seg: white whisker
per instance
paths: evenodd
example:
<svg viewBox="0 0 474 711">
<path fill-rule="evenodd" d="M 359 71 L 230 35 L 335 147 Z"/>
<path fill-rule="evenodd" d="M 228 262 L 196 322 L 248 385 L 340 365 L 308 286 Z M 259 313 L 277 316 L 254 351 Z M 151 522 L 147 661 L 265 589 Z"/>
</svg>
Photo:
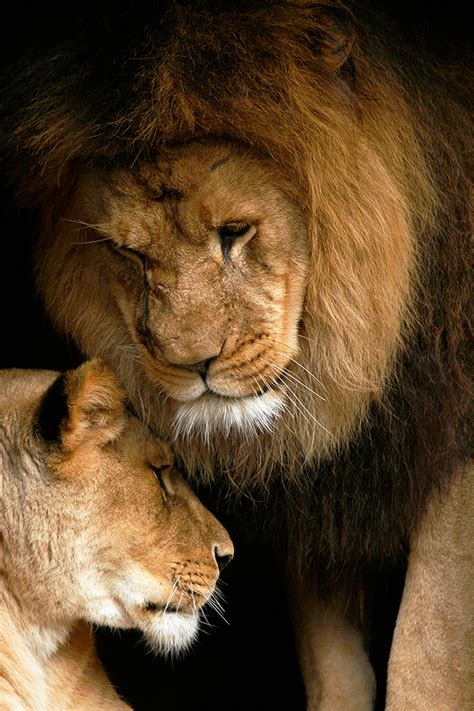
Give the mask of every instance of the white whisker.
<svg viewBox="0 0 474 711">
<path fill-rule="evenodd" d="M 207 602 L 205 603 L 205 607 L 206 606 L 213 610 L 223 621 L 226 625 L 230 624 L 226 618 L 223 613 L 223 609 L 220 605 L 218 606 L 216 605 L 216 601 L 214 600 L 212 596 L 211 596 Z"/>
<path fill-rule="evenodd" d="M 324 387 L 324 385 L 321 380 L 320 380 L 310 371 L 303 365 L 298 361 L 283 351 L 279 351 L 278 349 L 275 349 L 276 352 L 282 355 L 286 355 L 289 361 L 290 361 L 300 368 L 304 371 L 321 386 Z"/>
<path fill-rule="evenodd" d="M 291 394 L 297 401 L 305 411 L 318 426 L 322 429 L 336 441 L 336 437 L 322 424 L 304 404 L 296 394 L 291 390 Z"/>
<path fill-rule="evenodd" d="M 324 402 L 326 402 L 326 398 L 321 395 L 307 385 L 299 378 L 293 373 L 290 371 L 286 370 L 282 372 L 282 377 L 286 378 L 290 378 L 292 382 L 303 388 Z"/>
<path fill-rule="evenodd" d="M 163 614 L 165 614 L 166 613 L 168 608 L 171 603 L 172 598 L 178 586 L 178 578 L 176 578 L 171 589 L 164 607 Z"/>
<path fill-rule="evenodd" d="M 76 245 L 82 245 L 93 244 L 102 242 L 113 241 L 111 238 L 107 237 L 103 238 L 102 238 L 94 240 L 85 240 L 78 242 L 71 242 L 71 244 Z"/>
<path fill-rule="evenodd" d="M 277 365 L 268 360 L 263 360 L 266 364 L 274 369 L 274 372 L 277 377 L 289 378 L 296 384 L 297 384 L 316 396 L 318 398 L 325 402 L 327 398 L 325 398 L 317 392 L 308 386 L 299 378 L 293 373 L 291 371 L 279 369 Z"/>
<path fill-rule="evenodd" d="M 334 439 L 336 439 L 332 433 L 321 423 L 305 405 L 302 401 L 296 394 L 294 391 L 289 388 L 285 390 L 287 396 L 295 407 L 300 413 L 305 420 L 309 423 L 308 417 L 305 414 L 309 415 L 314 422 L 328 434 Z M 267 363 L 270 367 L 274 367 L 271 363 Z"/>
</svg>

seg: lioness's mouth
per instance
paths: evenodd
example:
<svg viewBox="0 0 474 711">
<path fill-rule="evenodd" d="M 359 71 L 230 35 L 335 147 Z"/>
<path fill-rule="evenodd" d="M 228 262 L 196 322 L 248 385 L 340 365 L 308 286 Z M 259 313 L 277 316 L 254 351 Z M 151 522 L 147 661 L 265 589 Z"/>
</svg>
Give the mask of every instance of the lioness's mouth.
<svg viewBox="0 0 474 711">
<path fill-rule="evenodd" d="M 145 603 L 143 607 L 146 612 L 181 613 L 183 612 L 178 608 L 172 605 L 164 605 L 166 604 L 151 602 L 152 601 Z"/>
</svg>

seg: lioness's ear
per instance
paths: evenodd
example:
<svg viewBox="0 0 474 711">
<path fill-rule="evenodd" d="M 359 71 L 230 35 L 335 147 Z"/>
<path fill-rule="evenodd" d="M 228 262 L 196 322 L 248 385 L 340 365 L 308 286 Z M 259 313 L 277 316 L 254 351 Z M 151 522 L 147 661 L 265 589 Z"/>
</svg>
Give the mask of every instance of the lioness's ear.
<svg viewBox="0 0 474 711">
<path fill-rule="evenodd" d="M 37 431 L 46 442 L 59 446 L 64 452 L 70 452 L 85 446 L 97 446 L 109 442 L 119 435 L 125 424 L 124 393 L 111 369 L 99 360 L 93 360 L 85 363 L 75 370 L 70 371 L 59 376 L 50 387 L 42 401 L 37 416 Z"/>
<path fill-rule="evenodd" d="M 68 418 L 62 429 L 62 444 L 64 449 L 71 450 L 87 445 L 100 445 L 109 442 L 117 437 L 123 429 L 125 424 L 124 399 L 124 392 L 120 386 L 112 370 L 101 361 L 96 359 L 85 363 L 75 370 L 68 372 L 66 382 L 66 391 L 68 399 Z"/>
</svg>

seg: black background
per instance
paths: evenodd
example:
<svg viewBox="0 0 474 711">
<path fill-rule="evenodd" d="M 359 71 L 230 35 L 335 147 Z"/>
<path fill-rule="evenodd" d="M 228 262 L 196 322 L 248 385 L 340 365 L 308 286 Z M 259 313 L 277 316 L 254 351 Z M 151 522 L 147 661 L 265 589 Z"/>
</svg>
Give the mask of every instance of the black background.
<svg viewBox="0 0 474 711">
<path fill-rule="evenodd" d="M 154 658 L 134 632 L 111 633 L 100 629 L 97 635 L 99 650 L 113 679 L 137 710 L 192 711 L 295 711 L 304 709 L 304 695 L 294 651 L 284 585 L 269 551 L 256 544 L 250 545 L 239 539 L 239 524 L 225 520 L 236 544 L 236 559 L 223 574 L 228 624 L 210 614 L 214 629 L 205 631 L 189 656 L 179 660 L 165 661 Z M 35 293 L 32 274 L 31 245 L 35 237 L 34 216 L 14 209 L 10 193 L 4 188 L 1 195 L 0 301 L 3 305 L 0 367 L 34 367 L 59 369 L 76 364 L 81 359 L 73 346 L 57 338 L 48 324 Z M 419 2 L 407 4 L 388 0 L 371 5 L 385 11 L 403 37 L 416 45 L 426 47 L 441 59 L 465 53 L 473 30 L 470 4 L 462 2 Z M 6 75 L 9 61 L 31 47 L 52 46 L 65 29 L 85 16 L 93 22 L 94 13 L 118 5 L 98 1 L 93 7 L 83 3 L 64 4 L 59 12 L 53 3 L 16 2 L 2 19 L 0 53 L 2 77 Z M 380 641 L 372 651 L 372 659 L 382 687 L 387 654 L 402 583 L 402 570 L 388 570 L 378 577 L 374 622 Z M 383 694 L 379 694 L 378 707 L 383 709 Z"/>
</svg>

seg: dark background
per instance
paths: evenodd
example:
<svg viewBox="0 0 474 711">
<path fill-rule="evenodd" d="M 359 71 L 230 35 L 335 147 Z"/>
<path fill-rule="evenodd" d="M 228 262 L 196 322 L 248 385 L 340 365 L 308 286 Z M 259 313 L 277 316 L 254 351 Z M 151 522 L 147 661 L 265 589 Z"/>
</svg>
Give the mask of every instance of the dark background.
<svg viewBox="0 0 474 711">
<path fill-rule="evenodd" d="M 238 523 L 228 520 L 221 514 L 236 544 L 236 558 L 223 574 L 228 624 L 210 613 L 209 618 L 214 627 L 205 631 L 188 657 L 167 662 L 154 658 L 134 632 L 113 633 L 99 629 L 97 636 L 99 650 L 112 678 L 138 711 L 164 710 L 168 711 L 296 711 L 304 709 L 304 695 L 294 651 L 284 585 L 269 550 L 257 544 L 239 540 Z M 3 305 L 0 367 L 34 367 L 59 369 L 74 365 L 81 360 L 73 346 L 57 338 L 47 323 L 35 294 L 32 275 L 31 246 L 35 236 L 35 216 L 15 209 L 8 189 L 1 185 L 0 301 Z M 403 38 L 432 52 L 440 59 L 464 54 L 470 42 L 473 24 L 470 4 L 463 2 L 419 2 L 408 4 L 386 0 L 372 5 L 385 11 Z M 8 75 L 9 62 L 30 47 L 52 47 L 61 35 L 80 21 L 93 22 L 94 14 L 120 5 L 98 1 L 93 7 L 85 3 L 64 4 L 59 11 L 53 3 L 16 2 L 8 8 L 8 16 L 2 18 L 0 33 L 1 81 Z M 379 641 L 370 651 L 382 687 L 391 634 L 398 605 L 404 570 L 382 570 L 375 580 L 376 600 L 373 618 Z M 378 699 L 378 708 L 383 709 L 383 693 Z"/>
</svg>

